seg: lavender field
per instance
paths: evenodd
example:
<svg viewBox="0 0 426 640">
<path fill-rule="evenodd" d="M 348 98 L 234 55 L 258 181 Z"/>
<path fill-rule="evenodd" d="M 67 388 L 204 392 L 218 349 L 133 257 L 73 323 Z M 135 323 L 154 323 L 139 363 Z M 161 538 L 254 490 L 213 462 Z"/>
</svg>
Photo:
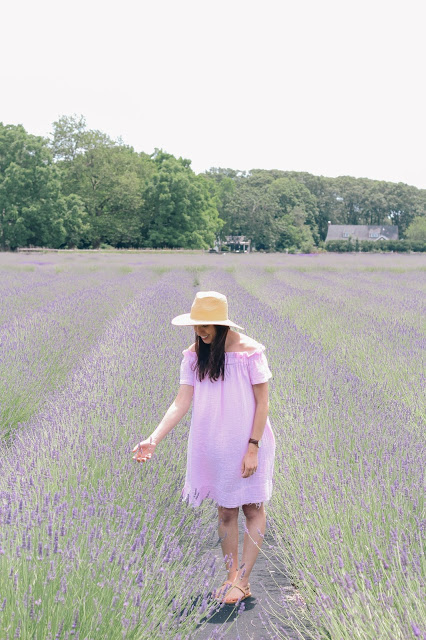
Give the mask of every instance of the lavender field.
<svg viewBox="0 0 426 640">
<path fill-rule="evenodd" d="M 61 254 L 0 254 L 0 639 L 189 639 L 207 638 L 208 618 L 216 613 L 209 594 L 224 578 L 223 562 L 217 546 L 216 508 L 206 500 L 198 510 L 181 501 L 190 415 L 160 444 L 152 460 L 141 468 L 131 458 L 131 448 L 153 430 L 177 392 L 181 351 L 192 342 L 192 329 L 171 326 L 171 317 L 188 311 L 197 290 L 217 290 L 228 295 L 230 315 L 247 333 L 265 345 L 273 378 L 270 383 L 270 415 L 277 446 L 273 496 L 265 511 L 275 548 L 265 545 L 263 552 L 274 557 L 273 581 L 286 574 L 295 586 L 238 613 L 238 617 L 261 615 L 265 625 L 264 638 L 311 638 L 317 640 L 426 640 L 424 471 L 425 461 L 425 315 L 426 261 L 422 255 L 238 255 L 68 252 Z M 212 631 L 211 637 L 237 639 L 237 624 Z"/>
</svg>

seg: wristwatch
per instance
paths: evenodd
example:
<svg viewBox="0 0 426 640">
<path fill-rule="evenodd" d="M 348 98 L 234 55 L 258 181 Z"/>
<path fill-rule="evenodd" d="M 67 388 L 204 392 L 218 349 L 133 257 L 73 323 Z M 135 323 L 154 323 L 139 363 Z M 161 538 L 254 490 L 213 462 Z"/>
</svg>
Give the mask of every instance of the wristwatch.
<svg viewBox="0 0 426 640">
<path fill-rule="evenodd" d="M 249 443 L 251 443 L 255 444 L 258 448 L 261 447 L 261 440 L 258 440 L 250 438 L 249 441 Z"/>
</svg>

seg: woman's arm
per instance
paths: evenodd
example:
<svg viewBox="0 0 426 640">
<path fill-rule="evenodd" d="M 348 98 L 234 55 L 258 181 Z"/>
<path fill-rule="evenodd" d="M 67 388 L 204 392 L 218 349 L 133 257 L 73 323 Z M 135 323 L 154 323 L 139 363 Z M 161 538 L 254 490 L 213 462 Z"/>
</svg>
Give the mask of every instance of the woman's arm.
<svg viewBox="0 0 426 640">
<path fill-rule="evenodd" d="M 256 406 L 252 430 L 250 438 L 261 440 L 266 424 L 269 408 L 269 403 L 268 382 L 252 385 L 255 398 Z M 247 443 L 247 452 L 244 457 L 242 462 L 241 471 L 244 478 L 251 476 L 256 472 L 258 465 L 258 446 L 253 443 Z"/>
<path fill-rule="evenodd" d="M 255 398 L 256 406 L 252 430 L 250 438 L 261 440 L 266 424 L 269 408 L 269 399 L 268 382 L 252 385 Z M 250 443 L 249 446 L 250 447 L 257 451 L 257 445 Z"/>
<path fill-rule="evenodd" d="M 182 384 L 175 399 L 169 408 L 161 421 L 150 437 L 158 444 L 179 422 L 188 411 L 192 402 L 193 394 L 193 386 L 191 385 Z"/>
<path fill-rule="evenodd" d="M 161 421 L 150 437 L 136 445 L 132 451 L 135 455 L 132 457 L 138 462 L 144 462 L 151 459 L 157 445 L 178 423 L 188 411 L 192 402 L 193 392 L 193 386 L 182 384 L 175 399 L 169 408 Z"/>
</svg>

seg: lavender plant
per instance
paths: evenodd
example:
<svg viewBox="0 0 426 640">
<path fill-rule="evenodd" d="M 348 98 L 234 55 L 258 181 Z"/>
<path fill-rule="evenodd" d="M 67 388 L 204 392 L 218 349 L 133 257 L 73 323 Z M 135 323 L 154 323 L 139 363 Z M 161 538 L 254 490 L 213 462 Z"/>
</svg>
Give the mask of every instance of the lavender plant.
<svg viewBox="0 0 426 640">
<path fill-rule="evenodd" d="M 102 337 L 74 369 L 67 385 L 50 398 L 39 413 L 2 447 L 0 469 L 0 520 L 1 524 L 0 589 L 1 600 L 0 633 L 2 638 L 63 638 L 67 637 L 94 638 L 188 637 L 210 610 L 209 596 L 216 567 L 216 556 L 199 555 L 207 537 L 212 535 L 212 527 L 201 526 L 202 513 L 188 508 L 180 499 L 185 451 L 182 432 L 176 431 L 147 467 L 138 467 L 131 458 L 131 445 L 145 434 L 170 402 L 178 373 L 180 350 L 186 346 L 181 337 L 180 344 L 170 342 L 169 327 L 158 321 L 159 304 L 166 314 L 176 313 L 186 289 L 191 294 L 188 277 L 184 276 L 180 288 L 164 281 L 148 287 L 143 284 L 141 293 L 107 327 Z M 175 354 L 176 370 L 168 366 L 170 353 Z M 168 306 L 162 301 L 170 294 Z"/>
<path fill-rule="evenodd" d="M 85 273 L 81 275 L 69 273 L 57 275 L 53 272 L 21 275 L 21 282 L 4 286 L 0 311 L 4 321 L 0 326 L 0 436 L 7 437 L 21 422 L 25 422 L 35 413 L 48 392 L 59 388 L 78 361 L 95 342 L 108 319 L 119 313 L 138 291 L 154 279 L 154 275 L 148 271 L 144 279 L 127 276 L 125 286 L 122 278 L 106 273 L 97 274 Z"/>
<path fill-rule="evenodd" d="M 401 639 L 426 637 L 424 541 L 424 471 L 425 467 L 424 424 L 424 388 L 421 364 L 424 348 L 416 314 L 424 286 L 423 273 L 408 273 L 412 298 L 408 303 L 404 279 L 400 275 L 393 284 L 394 297 L 381 295 L 364 306 L 363 301 L 369 294 L 362 288 L 366 280 L 372 297 L 375 288 L 365 272 L 345 275 L 316 271 L 300 286 L 291 270 L 283 269 L 256 279 L 249 271 L 240 272 L 238 281 L 246 286 L 245 304 L 260 318 L 274 355 L 275 384 L 272 398 L 272 415 L 279 434 L 280 450 L 271 519 L 284 567 L 292 572 L 293 578 L 309 607 L 301 608 L 296 627 L 314 638 L 372 638 Z M 283 602 L 270 604 L 285 620 L 286 600 L 283 596 Z M 315 632 L 309 632 L 303 621 L 309 620 L 315 627 Z M 327 293 L 325 297 L 323 280 L 327 280 Z"/>
<path fill-rule="evenodd" d="M 162 442 L 151 461 L 141 468 L 130 458 L 133 445 L 150 433 L 177 391 L 180 352 L 191 342 L 191 333 L 170 326 L 169 319 L 191 304 L 195 289 L 215 289 L 228 295 L 232 312 L 248 333 L 266 345 L 273 378 L 270 388 L 270 414 L 277 442 L 274 495 L 266 510 L 280 563 L 275 568 L 291 575 L 295 590 L 282 589 L 281 601 L 269 600 L 261 611 L 267 634 L 287 638 L 285 629 L 293 626 L 293 638 L 406 640 L 426 637 L 424 543 L 424 379 L 422 369 L 424 329 L 421 319 L 425 268 L 419 256 L 251 256 L 177 255 L 81 256 L 49 256 L 50 264 L 29 264 L 29 256 L 0 256 L 1 406 L 4 430 L 11 435 L 2 441 L 0 455 L 0 639 L 17 638 L 195 638 L 212 609 L 210 591 L 217 581 L 218 557 L 211 550 L 217 538 L 215 508 L 206 502 L 196 511 L 180 501 L 184 477 L 188 418 Z"/>
</svg>

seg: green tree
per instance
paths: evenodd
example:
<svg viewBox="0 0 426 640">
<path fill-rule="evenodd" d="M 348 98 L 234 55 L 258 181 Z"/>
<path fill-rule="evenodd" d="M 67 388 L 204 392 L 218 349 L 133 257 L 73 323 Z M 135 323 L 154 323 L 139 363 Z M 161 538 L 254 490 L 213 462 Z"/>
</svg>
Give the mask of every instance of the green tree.
<svg viewBox="0 0 426 640">
<path fill-rule="evenodd" d="M 403 183 L 394 183 L 364 179 L 358 179 L 348 176 L 342 176 L 338 178 L 328 178 L 321 176 L 317 176 L 304 172 L 285 172 L 271 171 L 270 174 L 276 177 L 286 177 L 295 179 L 305 185 L 316 198 L 318 209 L 318 226 L 320 237 L 323 241 L 327 234 L 328 220 L 333 224 L 394 224 L 399 226 L 400 236 L 403 236 L 410 222 L 417 216 L 426 215 L 426 190 L 421 190 Z"/>
<path fill-rule="evenodd" d="M 219 211 L 225 223 L 222 231 L 223 235 L 244 235 L 251 240 L 254 247 L 258 250 L 269 251 L 291 249 L 309 251 L 315 246 L 315 240 L 319 240 L 317 221 L 318 210 L 316 206 L 316 199 L 304 185 L 294 180 L 283 177 L 283 172 L 256 170 L 246 174 L 239 172 L 232 174 L 230 170 L 217 170 L 206 174 L 209 179 L 213 179 L 217 185 L 216 190 Z"/>
<path fill-rule="evenodd" d="M 416 217 L 409 225 L 405 234 L 405 237 L 409 240 L 413 242 L 426 243 L 426 215 L 421 217 Z"/>
<path fill-rule="evenodd" d="M 276 224 L 276 230 L 280 233 L 276 239 L 275 248 L 278 251 L 290 250 L 293 251 L 300 250 L 305 253 L 309 253 L 314 250 L 315 245 L 311 230 L 310 230 L 309 226 L 302 224 L 299 225 L 295 224 L 294 217 L 291 215 L 283 215 Z"/>
<path fill-rule="evenodd" d="M 79 246 L 82 240 L 88 235 L 90 228 L 88 220 L 88 216 L 83 203 L 79 196 L 72 194 L 61 198 L 60 206 L 62 207 L 61 216 L 62 222 L 65 232 L 65 242 L 68 248 L 75 248 Z"/>
<path fill-rule="evenodd" d="M 99 247 L 101 243 L 106 243 L 119 247 L 141 246 L 143 239 L 143 193 L 146 182 L 155 170 L 152 161 L 147 154 L 134 152 L 133 148 L 113 140 L 99 130 L 88 130 L 83 116 L 63 116 L 54 124 L 51 146 L 61 172 L 63 192 L 68 195 L 76 194 L 81 200 L 87 214 L 87 221 L 84 225 L 80 240 L 80 245 Z"/>
<path fill-rule="evenodd" d="M 58 120 L 53 123 L 53 132 L 51 138 L 50 146 L 54 157 L 56 161 L 73 162 L 77 156 L 83 154 L 92 149 L 98 148 L 101 146 L 112 146 L 116 143 L 104 133 L 98 130 L 88 130 L 84 116 L 75 114 L 70 116 L 63 115 Z"/>
<path fill-rule="evenodd" d="M 254 184 L 245 177 L 236 181 L 235 197 L 228 207 L 225 227 L 226 235 L 243 235 L 250 239 L 257 250 L 274 251 L 277 235 L 276 223 L 277 215 L 277 205 L 276 200 L 264 184 Z"/>
<path fill-rule="evenodd" d="M 400 238 L 404 238 L 406 231 L 413 220 L 417 217 L 426 216 L 426 190 L 421 190 L 403 183 L 386 183 L 386 193 L 388 202 L 389 218 L 392 224 L 398 225 Z"/>
<path fill-rule="evenodd" d="M 29 244 L 53 247 L 61 247 L 66 241 L 67 232 L 61 216 L 67 205 L 63 200 L 59 175 L 46 140 L 42 138 L 28 134 L 22 126 L 6 125 L 0 124 L 0 245 L 3 250 L 12 249 Z"/>
<path fill-rule="evenodd" d="M 120 247 L 139 246 L 141 241 L 143 193 L 145 179 L 149 172 L 147 168 L 149 161 L 144 154 L 136 154 L 132 148 L 121 145 L 112 147 L 102 146 L 89 150 L 83 155 L 78 156 L 69 169 L 66 183 L 70 191 L 78 194 L 84 202 L 90 224 L 90 241 L 96 248 L 103 242 Z"/>
<path fill-rule="evenodd" d="M 232 213 L 234 209 L 236 194 L 236 180 L 226 176 L 221 180 L 217 182 L 213 182 L 206 177 L 206 182 L 209 187 L 209 191 L 217 208 L 220 219 L 223 220 L 223 226 L 220 232 L 220 236 L 222 241 L 226 235 L 231 235 L 232 231 L 226 221 L 229 221 L 232 217 Z"/>
<path fill-rule="evenodd" d="M 214 200 L 211 195 L 206 177 L 202 175 L 195 175 L 190 166 L 190 161 L 182 158 L 177 159 L 173 156 L 157 149 L 153 155 L 156 171 L 150 179 L 144 192 L 144 245 L 156 248 L 209 248 L 213 245 L 223 223 L 219 216 Z"/>
<path fill-rule="evenodd" d="M 400 235 L 403 236 L 408 226 L 416 215 L 426 215 L 426 191 L 400 183 L 392 183 L 367 179 L 358 179 L 346 176 L 333 179 L 326 179 L 331 187 L 335 202 L 328 210 L 328 219 L 334 224 L 393 224 L 398 225 Z"/>
<path fill-rule="evenodd" d="M 280 216 L 291 216 L 288 218 L 295 227 L 301 228 L 306 225 L 309 229 L 311 242 L 319 243 L 318 223 L 318 211 L 316 197 L 310 192 L 308 188 L 296 180 L 289 178 L 278 178 L 271 183 L 269 187 L 270 191 L 277 201 Z"/>
</svg>

